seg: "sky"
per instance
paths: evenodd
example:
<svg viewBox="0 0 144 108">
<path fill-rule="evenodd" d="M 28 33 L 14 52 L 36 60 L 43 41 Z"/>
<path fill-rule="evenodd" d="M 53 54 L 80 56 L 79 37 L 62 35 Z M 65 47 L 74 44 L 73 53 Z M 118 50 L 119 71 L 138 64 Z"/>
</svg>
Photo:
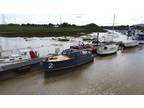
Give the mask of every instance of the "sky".
<svg viewBox="0 0 144 108">
<path fill-rule="evenodd" d="M 114 13 L 116 17 L 115 21 L 115 25 L 130 25 L 135 24 L 144 23 L 144 16 L 143 12 L 144 8 L 143 4 L 144 4 L 143 0 L 0 0 L 0 23 L 1 23 L 5 22 L 3 21 L 4 19 L 6 23 L 20 23 L 18 24 L 26 23 L 30 23 L 45 24 L 52 23 L 56 24 L 62 22 L 67 22 L 73 24 L 82 25 L 90 23 L 95 23 L 99 25 L 112 25 L 113 19 L 113 17 Z"/>
</svg>

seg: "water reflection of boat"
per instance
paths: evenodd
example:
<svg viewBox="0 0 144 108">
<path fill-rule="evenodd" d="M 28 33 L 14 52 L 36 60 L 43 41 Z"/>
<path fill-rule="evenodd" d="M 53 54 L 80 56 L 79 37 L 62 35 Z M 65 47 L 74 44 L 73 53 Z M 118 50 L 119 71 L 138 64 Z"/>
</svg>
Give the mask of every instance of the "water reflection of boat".
<svg viewBox="0 0 144 108">
<path fill-rule="evenodd" d="M 48 57 L 46 61 L 44 61 L 43 66 L 44 64 L 45 71 L 49 72 L 61 70 L 70 68 L 85 64 L 93 61 L 94 60 L 94 56 L 88 51 L 79 50 L 71 49 L 67 49 L 63 51 L 60 55 Z"/>
</svg>

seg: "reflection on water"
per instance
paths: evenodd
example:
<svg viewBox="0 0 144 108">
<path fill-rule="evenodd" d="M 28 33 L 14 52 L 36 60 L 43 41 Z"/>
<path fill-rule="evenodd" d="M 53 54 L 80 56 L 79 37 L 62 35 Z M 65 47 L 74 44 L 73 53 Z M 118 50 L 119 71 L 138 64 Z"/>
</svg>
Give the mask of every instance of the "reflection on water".
<svg viewBox="0 0 144 108">
<path fill-rule="evenodd" d="M 126 49 L 122 51 L 118 51 L 118 53 L 114 55 L 106 56 L 102 57 L 98 56 L 96 56 L 94 62 L 86 65 L 81 66 L 77 68 L 70 70 L 66 70 L 63 74 L 55 76 L 44 77 L 44 72 L 36 70 L 35 71 L 25 75 L 11 79 L 3 81 L 0 82 L 0 94 L 144 94 L 144 70 L 143 66 L 144 62 L 144 46 L 142 45 L 139 46 L 135 48 Z M 36 46 L 39 43 L 46 45 L 51 44 L 55 44 L 54 41 L 50 41 L 48 42 L 49 39 L 45 40 L 41 39 L 41 41 L 39 40 L 34 40 L 34 43 L 30 45 Z M 42 57 L 43 53 L 47 52 L 49 50 L 53 50 L 51 49 L 55 46 L 50 46 L 48 47 L 40 49 L 39 50 Z M 67 43 L 57 42 L 56 44 L 63 44 L 63 47 L 68 47 Z M 23 47 L 23 44 L 25 47 L 25 43 L 21 43 L 19 46 Z M 4 42 L 2 45 L 4 46 Z M 13 46 L 15 46 L 13 42 Z M 46 51 L 42 51 L 42 49 L 44 50 Z"/>
</svg>

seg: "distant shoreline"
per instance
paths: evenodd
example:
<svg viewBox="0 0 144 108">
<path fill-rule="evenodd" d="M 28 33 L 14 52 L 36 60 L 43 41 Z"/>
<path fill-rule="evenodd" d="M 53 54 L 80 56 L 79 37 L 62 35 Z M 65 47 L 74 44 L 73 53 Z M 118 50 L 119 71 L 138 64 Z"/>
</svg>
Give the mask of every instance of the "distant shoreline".
<svg viewBox="0 0 144 108">
<path fill-rule="evenodd" d="M 84 35 L 95 32 L 105 32 L 107 31 L 98 26 L 94 24 L 84 25 L 86 26 L 81 26 L 71 25 L 66 23 L 66 24 L 64 23 L 63 25 L 59 25 L 59 27 L 52 26 L 46 25 L 34 25 L 30 24 L 22 25 L 12 24 L 4 25 L 0 25 L 0 36 L 5 37 L 52 37 L 69 36 L 78 37 L 82 35 Z"/>
<path fill-rule="evenodd" d="M 94 32 L 84 32 L 86 33 L 83 32 L 79 33 L 75 32 L 67 33 L 66 32 L 62 33 L 58 34 L 60 33 L 53 32 L 49 33 L 50 32 L 36 32 L 24 33 L 26 32 L 22 33 L 16 33 L 4 32 L 0 32 L 0 37 L 55 37 L 68 36 L 77 37 L 89 34 L 97 31 L 92 31 Z"/>
</svg>

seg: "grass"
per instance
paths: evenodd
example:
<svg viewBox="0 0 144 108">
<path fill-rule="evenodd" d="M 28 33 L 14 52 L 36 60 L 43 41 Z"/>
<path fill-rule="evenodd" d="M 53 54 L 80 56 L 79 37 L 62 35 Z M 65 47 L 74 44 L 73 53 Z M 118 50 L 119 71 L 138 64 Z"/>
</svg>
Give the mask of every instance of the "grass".
<svg viewBox="0 0 144 108">
<path fill-rule="evenodd" d="M 87 33 L 98 32 L 104 32 L 106 31 L 99 27 L 89 28 L 87 28 L 78 26 L 72 27 L 52 27 L 40 25 L 35 26 L 27 25 L 24 26 L 20 25 L 0 25 L 0 36 L 7 37 L 34 37 L 32 36 L 39 37 L 50 37 L 55 36 L 53 37 L 64 36 L 78 36 L 82 33 L 89 34 Z"/>
</svg>

